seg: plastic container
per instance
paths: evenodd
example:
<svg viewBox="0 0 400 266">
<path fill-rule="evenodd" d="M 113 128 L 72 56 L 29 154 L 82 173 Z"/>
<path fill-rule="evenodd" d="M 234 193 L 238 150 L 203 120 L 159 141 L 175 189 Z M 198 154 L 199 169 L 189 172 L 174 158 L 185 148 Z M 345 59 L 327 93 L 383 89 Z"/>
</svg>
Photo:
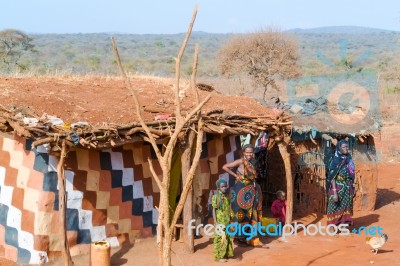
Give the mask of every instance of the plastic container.
<svg viewBox="0 0 400 266">
<path fill-rule="evenodd" d="M 110 244 L 106 241 L 97 241 L 99 242 L 92 243 L 90 249 L 90 261 L 89 265 L 92 266 L 109 266 L 111 265 L 110 260 Z"/>
<path fill-rule="evenodd" d="M 265 227 L 271 224 L 276 225 L 277 225 L 277 221 L 276 218 L 264 217 L 262 219 L 262 226 L 266 226 Z M 268 228 L 268 232 L 271 233 L 275 233 L 275 228 L 277 227 L 271 226 Z M 266 233 L 266 230 L 263 229 L 262 231 L 265 233 Z"/>
</svg>

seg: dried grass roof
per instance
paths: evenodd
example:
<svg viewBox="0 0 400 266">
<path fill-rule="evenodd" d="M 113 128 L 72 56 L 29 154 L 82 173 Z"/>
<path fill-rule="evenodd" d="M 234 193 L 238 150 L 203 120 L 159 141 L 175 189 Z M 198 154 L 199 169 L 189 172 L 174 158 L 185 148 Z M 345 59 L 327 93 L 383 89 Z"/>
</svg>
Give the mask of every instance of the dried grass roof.
<svg viewBox="0 0 400 266">
<path fill-rule="evenodd" d="M 301 132 L 308 132 L 314 129 L 322 133 L 328 133 L 346 135 L 367 135 L 378 132 L 380 129 L 380 124 L 372 118 L 364 115 L 365 114 L 355 115 L 348 115 L 344 114 L 341 116 L 338 115 L 334 117 L 326 112 L 320 112 L 313 115 L 305 116 L 292 116 L 291 119 L 293 122 L 292 126 L 294 131 Z"/>
</svg>

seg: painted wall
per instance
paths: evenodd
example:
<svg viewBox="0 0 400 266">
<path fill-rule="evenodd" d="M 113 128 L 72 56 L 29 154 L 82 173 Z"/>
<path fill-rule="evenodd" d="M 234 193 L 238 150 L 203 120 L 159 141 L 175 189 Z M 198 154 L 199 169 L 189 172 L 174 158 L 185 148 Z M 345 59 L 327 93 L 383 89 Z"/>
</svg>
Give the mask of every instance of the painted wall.
<svg viewBox="0 0 400 266">
<path fill-rule="evenodd" d="M 49 215 L 55 207 L 54 195 L 51 195 L 49 186 L 50 180 L 54 178 L 54 158 L 46 157 L 41 156 L 40 149 L 36 152 L 29 151 L 31 146 L 24 139 L 18 138 L 14 139 L 10 136 L 0 135 L 0 251 L 8 259 L 22 263 L 38 263 L 42 260 L 46 260 L 50 247 L 54 249 L 57 244 L 56 238 L 48 236 L 57 232 L 57 228 L 53 228 L 43 223 L 46 219 L 50 220 L 57 217 Z"/>
<path fill-rule="evenodd" d="M 72 255 L 87 253 L 90 247 L 89 243 L 105 239 L 114 247 L 120 245 L 126 241 L 155 235 L 158 213 L 155 208 L 159 203 L 159 190 L 151 175 L 147 158 L 152 158 L 155 171 L 160 176 L 162 172 L 150 145 L 138 143 L 103 151 L 78 149 L 68 152 L 65 167 L 67 198 L 67 235 Z M 49 155 L 46 144 L 31 150 L 31 141 L 17 136 L 1 134 L 0 139 L 0 253 L 8 259 L 22 263 L 34 264 L 61 255 L 62 244 L 58 241 L 61 233 L 59 223 L 57 176 L 57 168 L 58 158 Z M 195 184 L 195 205 L 207 211 L 207 199 L 222 170 L 222 165 L 238 157 L 238 138 L 207 135 L 203 141 L 203 150 Z M 234 180 L 229 180 L 232 186 Z"/>
<path fill-rule="evenodd" d="M 226 136 L 206 134 L 203 144 L 201 157 L 197 171 L 197 177 L 194 181 L 193 185 L 194 197 L 193 204 L 194 202 L 194 212 L 195 218 L 202 218 L 209 219 L 211 223 L 212 213 L 210 208 L 211 198 L 216 189 L 215 183 L 220 177 L 228 181 L 228 187 L 232 187 L 235 181 L 234 177 L 230 176 L 222 170 L 222 165 L 240 158 L 240 138 L 237 136 Z"/>
<path fill-rule="evenodd" d="M 99 152 L 79 149 L 69 152 L 66 164 L 66 186 L 68 195 L 67 210 L 67 233 L 72 255 L 88 252 L 90 242 L 104 239 L 108 240 L 112 246 L 117 246 L 131 238 L 152 236 L 155 230 L 158 214 L 154 206 L 158 204 L 159 198 L 158 189 L 152 180 L 148 163 L 141 158 L 154 157 L 151 153 L 148 145 L 128 145 L 123 148 Z M 42 260 L 60 255 L 62 244 L 58 241 L 60 234 L 58 204 L 57 171 L 56 173 L 57 158 L 48 154 L 47 146 L 41 146 L 31 150 L 30 141 L 16 136 L 0 135 L 0 252 L 8 259 L 22 263 L 38 263 Z M 160 167 L 155 163 L 155 170 L 161 175 Z"/>
</svg>

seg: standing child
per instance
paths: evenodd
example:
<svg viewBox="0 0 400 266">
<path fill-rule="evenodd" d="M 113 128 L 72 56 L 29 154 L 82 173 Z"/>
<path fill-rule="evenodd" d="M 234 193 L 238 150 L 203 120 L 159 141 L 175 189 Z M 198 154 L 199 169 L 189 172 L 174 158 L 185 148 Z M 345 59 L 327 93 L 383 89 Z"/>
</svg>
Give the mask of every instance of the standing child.
<svg viewBox="0 0 400 266">
<path fill-rule="evenodd" d="M 222 224 L 226 226 L 230 223 L 230 200 L 227 191 L 227 181 L 220 179 L 216 182 L 217 192 L 212 198 L 213 216 L 215 225 Z M 233 246 L 232 239 L 224 230 L 222 236 L 221 236 L 214 232 L 214 260 L 221 262 L 226 262 L 228 258 L 233 257 Z"/>
<path fill-rule="evenodd" d="M 284 192 L 280 190 L 276 192 L 277 198 L 272 204 L 271 209 L 272 213 L 275 218 L 277 218 L 278 222 L 282 223 L 282 225 L 284 225 L 286 220 L 286 201 L 285 192 Z"/>
</svg>

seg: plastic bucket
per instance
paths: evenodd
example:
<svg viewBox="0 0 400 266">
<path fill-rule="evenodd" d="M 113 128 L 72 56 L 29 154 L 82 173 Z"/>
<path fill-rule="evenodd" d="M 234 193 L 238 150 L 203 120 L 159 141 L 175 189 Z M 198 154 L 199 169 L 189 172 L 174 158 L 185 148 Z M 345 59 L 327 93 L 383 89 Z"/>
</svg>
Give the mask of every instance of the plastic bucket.
<svg viewBox="0 0 400 266">
<path fill-rule="evenodd" d="M 262 226 L 263 226 L 267 227 L 269 225 L 274 225 L 276 226 L 272 226 L 268 227 L 268 230 L 269 233 L 275 233 L 275 229 L 277 224 L 276 218 L 263 217 L 262 220 Z M 261 230 L 265 233 L 266 233 L 266 229 Z"/>
</svg>

